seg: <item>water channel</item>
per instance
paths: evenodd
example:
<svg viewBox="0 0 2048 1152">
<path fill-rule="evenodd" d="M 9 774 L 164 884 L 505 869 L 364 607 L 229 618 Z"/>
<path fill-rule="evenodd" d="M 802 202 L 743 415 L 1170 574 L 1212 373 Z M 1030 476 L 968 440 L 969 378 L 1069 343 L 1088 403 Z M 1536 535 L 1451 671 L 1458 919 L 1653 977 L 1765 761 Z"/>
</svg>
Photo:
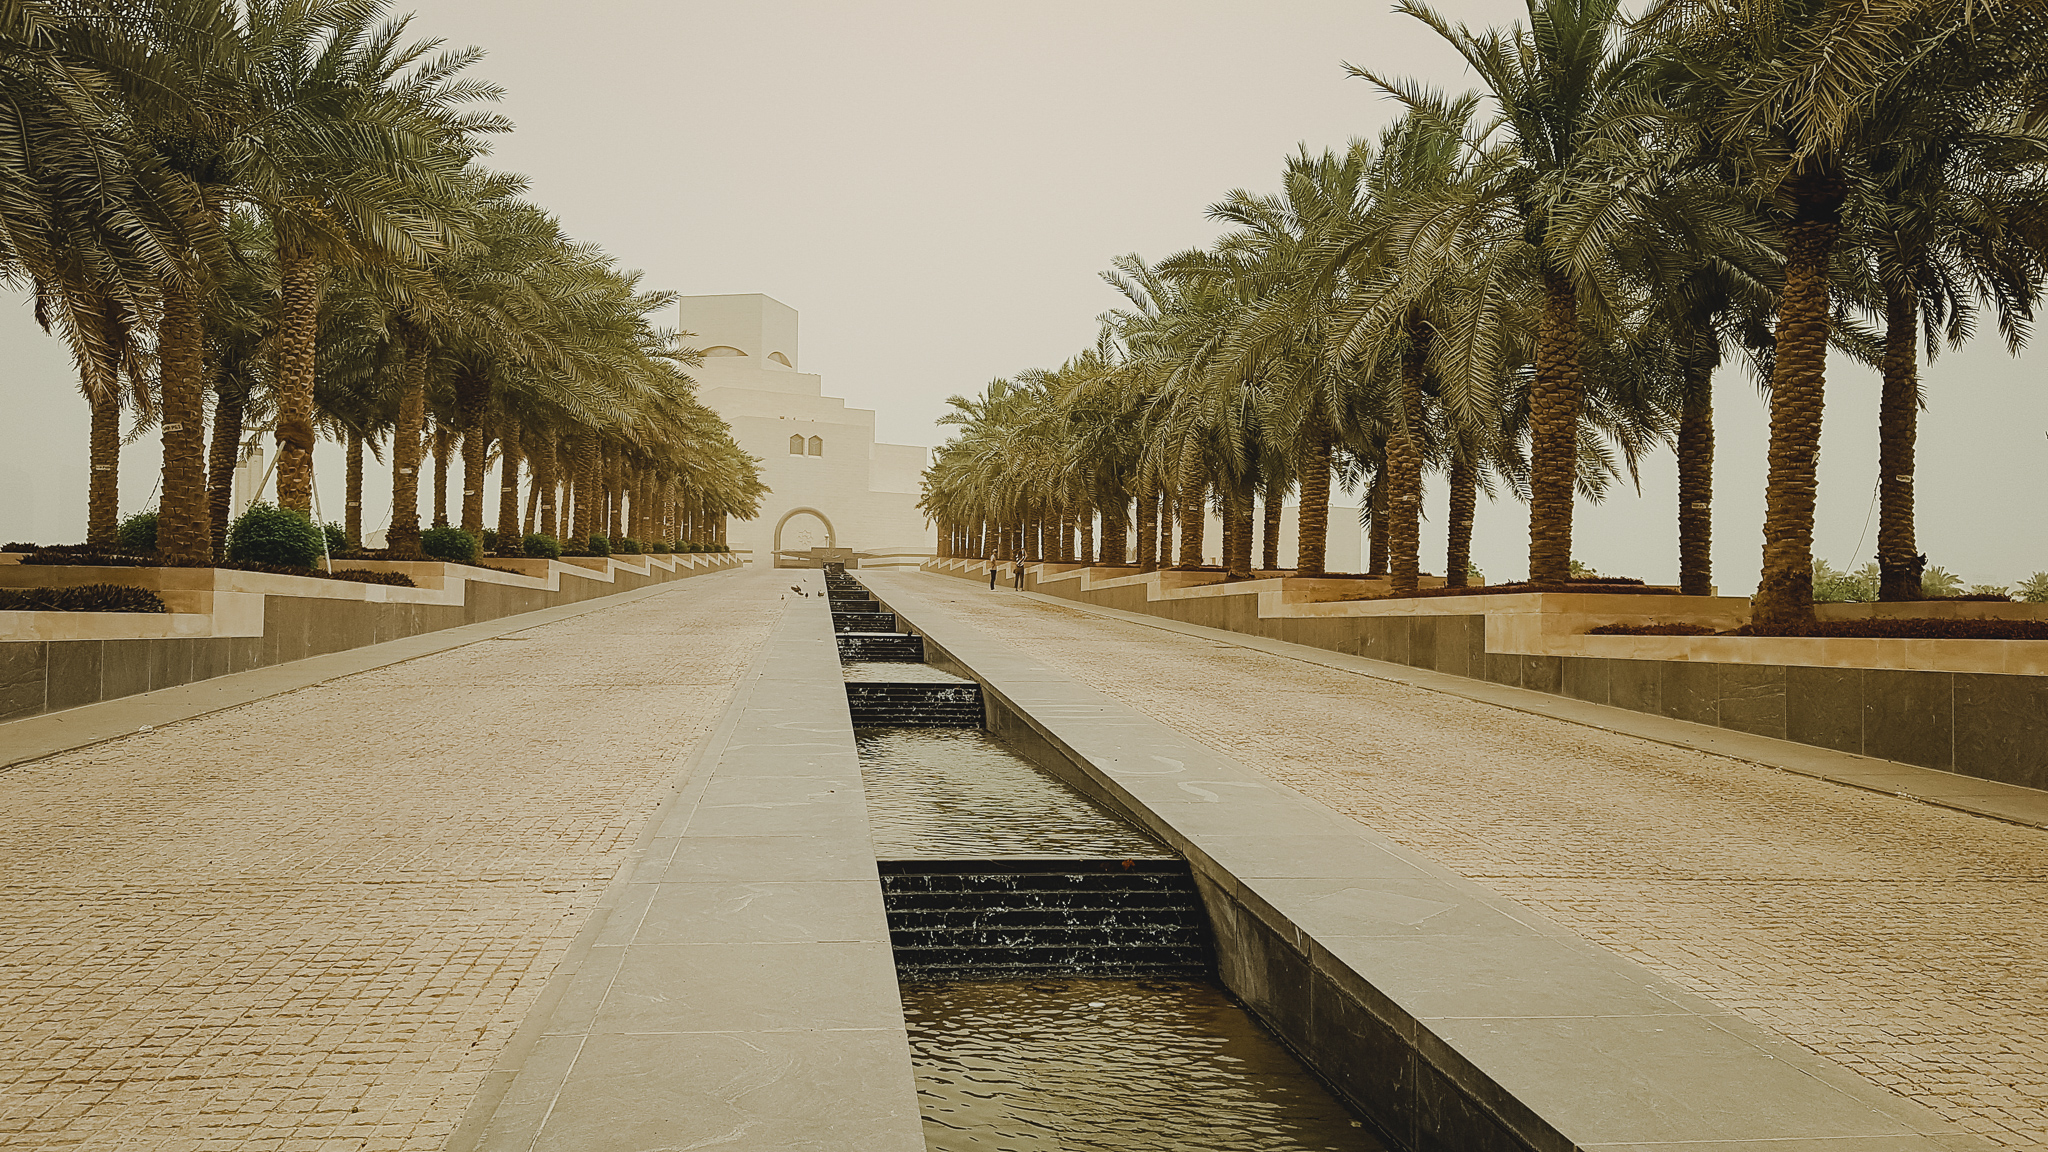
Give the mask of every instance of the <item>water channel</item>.
<svg viewBox="0 0 2048 1152">
<path fill-rule="evenodd" d="M 856 728 L 874 845 L 882 870 L 929 1152 L 1385 1152 L 1368 1128 L 1213 980 L 1200 902 L 1184 864 L 1156 839 L 1088 799 L 984 729 L 942 718 L 936 705 L 921 724 Z M 916 715 L 912 685 L 929 685 L 934 701 L 975 683 L 922 662 L 844 660 L 849 693 L 890 693 L 895 716 Z M 841 642 L 850 656 L 863 650 L 862 639 Z"/>
</svg>

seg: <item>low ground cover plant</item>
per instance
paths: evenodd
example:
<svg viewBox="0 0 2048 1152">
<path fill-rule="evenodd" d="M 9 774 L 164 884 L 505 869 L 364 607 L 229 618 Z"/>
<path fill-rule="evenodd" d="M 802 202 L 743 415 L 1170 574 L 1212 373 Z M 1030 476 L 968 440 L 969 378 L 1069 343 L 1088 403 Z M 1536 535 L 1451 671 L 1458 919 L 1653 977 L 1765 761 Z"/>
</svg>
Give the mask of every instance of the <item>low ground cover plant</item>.
<svg viewBox="0 0 2048 1152">
<path fill-rule="evenodd" d="M 64 588 L 0 589 L 0 611 L 126 612 L 131 613 L 166 613 L 168 609 L 161 597 L 152 590 L 116 584 L 91 584 Z"/>
<path fill-rule="evenodd" d="M 1763 630 L 1749 624 L 1723 633 L 1701 626 L 1681 623 L 1650 625 L 1604 625 L 1588 630 L 1593 635 L 1706 635 L 1758 637 L 2028 640 L 2048 640 L 2048 621 L 1954 620 L 1919 618 L 1822 621 L 1783 629 Z"/>
</svg>

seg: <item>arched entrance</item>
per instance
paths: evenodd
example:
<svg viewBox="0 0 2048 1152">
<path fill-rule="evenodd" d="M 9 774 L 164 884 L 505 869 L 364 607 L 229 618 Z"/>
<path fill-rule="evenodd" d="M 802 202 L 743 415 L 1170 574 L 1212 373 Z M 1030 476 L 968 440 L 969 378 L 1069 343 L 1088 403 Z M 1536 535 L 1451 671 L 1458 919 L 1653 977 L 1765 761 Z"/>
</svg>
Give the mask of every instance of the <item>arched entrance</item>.
<svg viewBox="0 0 2048 1152">
<path fill-rule="evenodd" d="M 775 566 L 783 566 L 786 562 L 780 554 L 785 551 L 804 551 L 816 547 L 830 548 L 837 547 L 835 531 L 829 519 L 821 512 L 813 508 L 802 507 L 791 509 L 779 519 L 774 531 Z"/>
</svg>

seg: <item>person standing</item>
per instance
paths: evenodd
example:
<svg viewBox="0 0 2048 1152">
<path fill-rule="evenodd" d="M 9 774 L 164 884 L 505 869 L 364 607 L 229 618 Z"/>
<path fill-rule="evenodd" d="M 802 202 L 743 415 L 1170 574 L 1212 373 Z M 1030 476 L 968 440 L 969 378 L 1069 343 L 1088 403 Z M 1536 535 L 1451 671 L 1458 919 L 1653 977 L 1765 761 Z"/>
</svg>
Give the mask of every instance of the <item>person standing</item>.
<svg viewBox="0 0 2048 1152">
<path fill-rule="evenodd" d="M 1023 560 L 1019 559 L 1015 563 L 1013 575 L 1014 577 L 1014 586 L 1016 590 L 1022 590 L 1025 572 L 1025 566 Z"/>
<path fill-rule="evenodd" d="M 995 590 L 998 574 L 1001 566 L 999 562 L 994 560 L 990 560 L 988 565 L 989 585 L 990 590 Z"/>
</svg>

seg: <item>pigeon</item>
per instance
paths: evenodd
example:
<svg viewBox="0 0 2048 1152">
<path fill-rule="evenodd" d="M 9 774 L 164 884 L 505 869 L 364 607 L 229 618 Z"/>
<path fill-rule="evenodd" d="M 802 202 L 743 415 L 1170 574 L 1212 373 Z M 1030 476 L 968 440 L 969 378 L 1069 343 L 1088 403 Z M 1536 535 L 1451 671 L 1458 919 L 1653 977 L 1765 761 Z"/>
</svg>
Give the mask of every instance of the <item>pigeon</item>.
<svg viewBox="0 0 2048 1152">
<path fill-rule="evenodd" d="M 807 596 L 807 593 L 799 586 L 795 586 L 791 586 L 791 591 L 795 592 L 801 596 Z"/>
</svg>

